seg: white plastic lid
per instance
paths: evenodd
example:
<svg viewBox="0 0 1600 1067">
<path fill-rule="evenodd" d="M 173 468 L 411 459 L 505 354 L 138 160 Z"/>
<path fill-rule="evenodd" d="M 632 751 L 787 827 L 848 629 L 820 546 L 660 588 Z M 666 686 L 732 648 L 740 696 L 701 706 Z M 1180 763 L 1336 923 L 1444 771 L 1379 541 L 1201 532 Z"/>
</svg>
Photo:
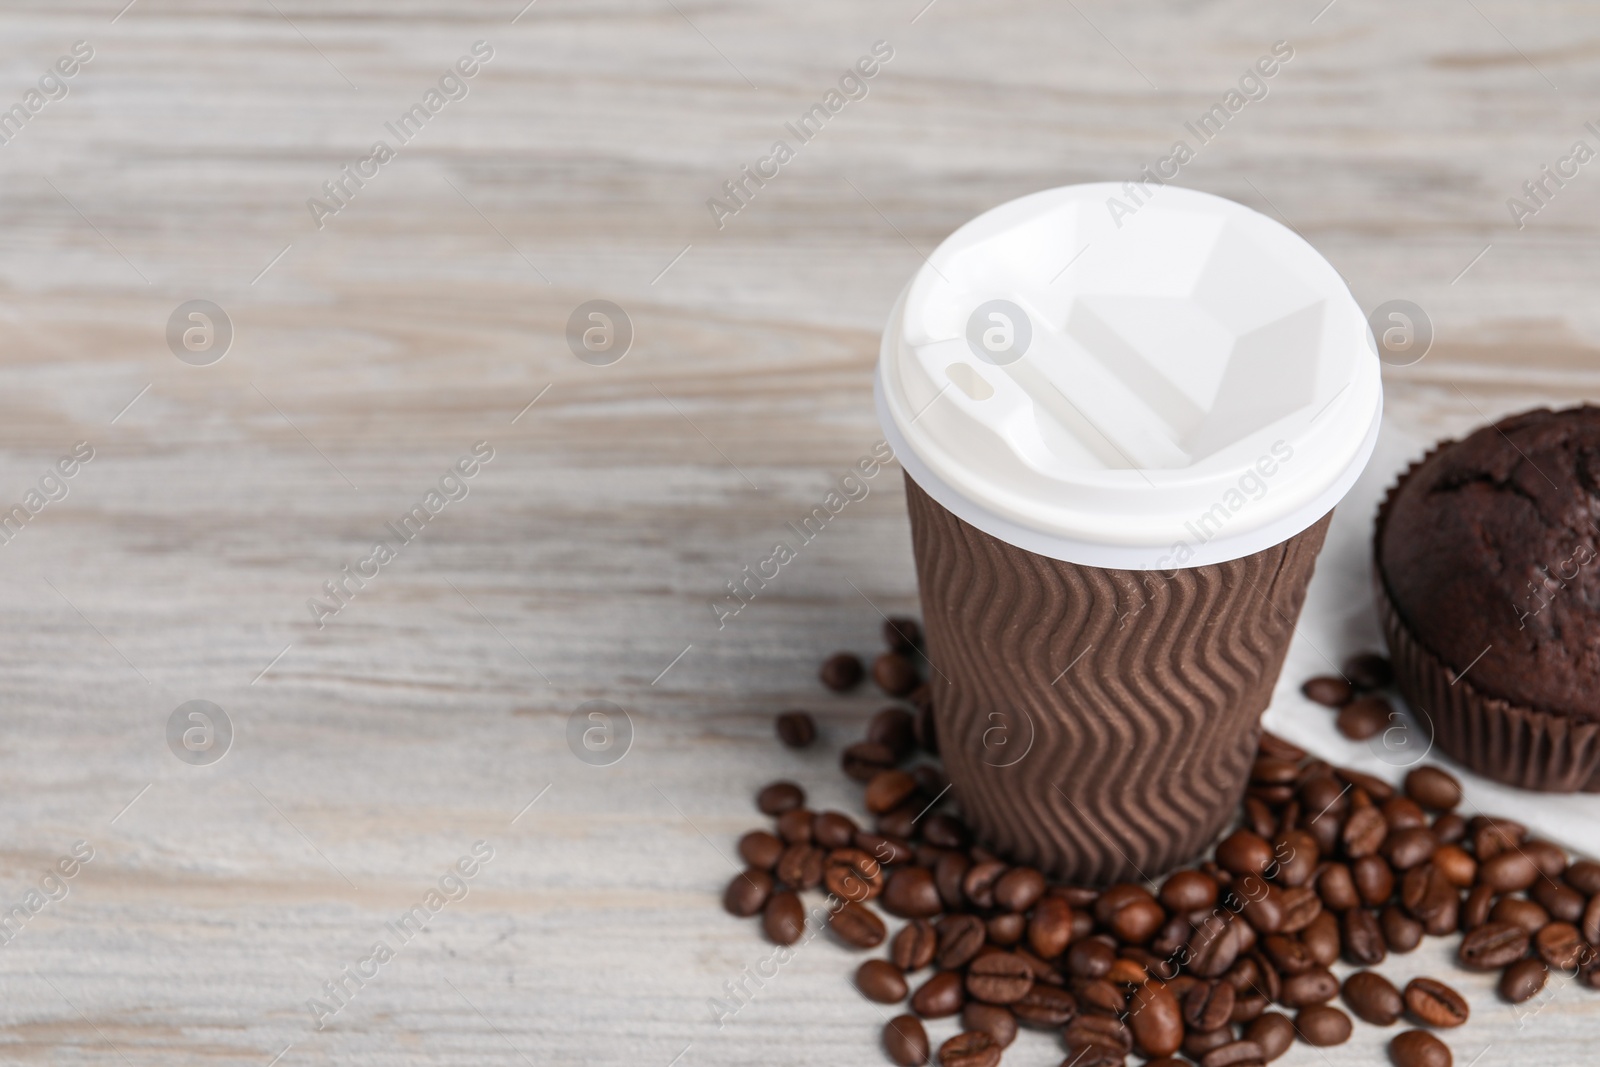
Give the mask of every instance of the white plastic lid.
<svg viewBox="0 0 1600 1067">
<path fill-rule="evenodd" d="M 1380 363 L 1365 317 L 1334 268 L 1292 230 L 1235 202 L 1183 188 L 1098 183 L 1050 189 L 1002 205 L 965 224 L 941 244 L 900 295 L 884 334 L 874 390 L 880 421 L 905 470 L 938 502 L 972 525 L 1019 548 L 1075 563 L 1119 569 L 1170 570 L 1234 560 L 1282 542 L 1315 523 L 1343 497 L 1364 467 L 1375 445 L 1382 407 Z"/>
</svg>

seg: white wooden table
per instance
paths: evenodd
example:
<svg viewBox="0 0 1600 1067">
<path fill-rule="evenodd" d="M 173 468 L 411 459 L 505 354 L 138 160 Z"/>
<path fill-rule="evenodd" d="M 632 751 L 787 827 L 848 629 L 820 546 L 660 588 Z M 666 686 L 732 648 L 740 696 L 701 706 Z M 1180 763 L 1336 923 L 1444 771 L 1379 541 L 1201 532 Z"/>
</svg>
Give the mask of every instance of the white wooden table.
<svg viewBox="0 0 1600 1067">
<path fill-rule="evenodd" d="M 848 986 L 853 957 L 819 938 L 721 1030 L 706 1003 L 771 949 L 716 904 L 756 786 L 779 774 L 803 780 L 820 806 L 854 805 L 833 755 L 879 701 L 823 694 L 813 668 L 833 648 L 875 649 L 881 611 L 914 610 L 915 590 L 898 472 L 885 474 L 721 631 L 711 606 L 876 438 L 869 383 L 881 319 L 920 257 L 963 220 L 1005 199 L 1054 184 L 1136 176 L 1281 39 L 1295 55 L 1184 169 L 1181 180 L 1283 217 L 1331 257 L 1365 307 L 1404 297 L 1427 309 L 1438 337 L 1426 360 L 1388 376 L 1390 425 L 1420 443 L 1537 402 L 1570 402 L 1600 387 L 1600 244 L 1594 240 L 1600 169 L 1585 167 L 1518 230 L 1505 201 L 1593 132 L 1600 9 L 1540 0 L 1356 0 L 1147 5 L 898 0 L 824 3 L 524 0 L 239 0 L 32 0 L 0 10 L 0 108 L 24 107 L 0 149 L 1 503 L 19 502 L 78 441 L 95 454 L 0 550 L 6 730 L 0 736 L 0 904 L 17 905 L 80 840 L 94 856 L 0 948 L 0 1060 L 57 1064 L 873 1064 L 881 1014 Z M 1600 1000 L 1568 989 L 1524 1028 L 1475 981 L 1457 1063 L 1590 1063 Z M 721 228 L 706 205 L 882 39 L 894 57 Z M 306 607 L 481 440 L 494 458 L 324 626 Z M 319 1030 L 309 1006 L 482 839 L 494 857 Z M 568 716 L 595 698 L 629 709 L 636 737 L 620 764 L 588 767 L 568 750 Z M 573 309 L 597 298 L 625 308 L 637 337 L 620 363 L 588 366 L 563 339 Z M 168 316 L 196 298 L 222 306 L 236 335 L 221 362 L 195 367 L 168 350 Z M 168 749 L 168 716 L 196 698 L 224 708 L 236 736 L 221 762 L 193 767 Z M 410 141 L 387 132 L 479 40 L 494 52 Z M 382 138 L 397 150 L 316 227 L 308 202 Z M 826 743 L 798 757 L 773 743 L 771 714 L 794 705 L 817 711 Z M 1364 1026 L 1348 1047 L 1291 1052 L 1286 1064 L 1373 1063 L 1381 1036 Z M 71 78 L 26 95 L 81 40 L 94 54 Z M 1060 1047 L 1041 1036 L 1021 1042 L 1005 1062 L 1054 1064 Z M 1359 532 L 1326 568 L 1359 570 Z M 1444 969 L 1442 947 L 1396 967 Z"/>
</svg>

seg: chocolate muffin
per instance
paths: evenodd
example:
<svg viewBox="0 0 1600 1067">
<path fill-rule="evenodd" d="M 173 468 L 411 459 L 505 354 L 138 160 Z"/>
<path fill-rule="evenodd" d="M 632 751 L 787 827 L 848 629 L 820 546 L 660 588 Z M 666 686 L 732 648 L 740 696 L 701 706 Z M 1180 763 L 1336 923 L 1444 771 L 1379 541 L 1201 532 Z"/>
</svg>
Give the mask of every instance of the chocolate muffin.
<svg viewBox="0 0 1600 1067">
<path fill-rule="evenodd" d="M 1419 716 L 1432 723 L 1439 747 L 1481 774 L 1528 789 L 1600 792 L 1600 407 L 1584 406 L 1557 412 L 1541 409 L 1510 417 L 1456 442 L 1443 443 L 1404 475 L 1380 510 L 1375 545 L 1379 607 L 1402 691 Z"/>
</svg>

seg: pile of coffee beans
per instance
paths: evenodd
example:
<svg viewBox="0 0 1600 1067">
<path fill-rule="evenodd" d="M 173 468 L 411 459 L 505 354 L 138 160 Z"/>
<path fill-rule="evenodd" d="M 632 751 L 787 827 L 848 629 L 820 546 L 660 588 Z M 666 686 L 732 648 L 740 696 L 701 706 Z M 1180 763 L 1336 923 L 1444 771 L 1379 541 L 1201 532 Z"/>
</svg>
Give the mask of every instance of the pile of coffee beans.
<svg viewBox="0 0 1600 1067">
<path fill-rule="evenodd" d="M 769 939 L 789 946 L 806 933 L 800 891 L 826 889 L 832 933 L 845 945 L 865 952 L 887 946 L 886 958 L 868 958 L 855 972 L 857 990 L 875 1002 L 910 1007 L 883 1028 L 883 1049 L 892 1062 L 910 1067 L 934 1060 L 922 1020 L 959 1016 L 963 1029 L 936 1051 L 945 1067 L 995 1067 L 1021 1027 L 1058 1032 L 1066 1050 L 1063 1067 L 1112 1067 L 1137 1054 L 1154 1067 L 1257 1067 L 1281 1056 L 1296 1039 L 1320 1047 L 1349 1040 L 1353 1015 L 1376 1026 L 1413 1025 L 1388 1043 L 1396 1067 L 1451 1067 L 1453 1054 L 1434 1033 L 1466 1022 L 1469 1003 L 1443 980 L 1421 976 L 1400 989 L 1375 969 L 1391 953 L 1409 953 L 1427 936 L 1461 936 L 1456 961 L 1466 971 L 1500 971 L 1499 994 L 1517 1004 L 1538 995 L 1553 969 L 1592 989 L 1600 984 L 1600 863 L 1576 861 L 1511 819 L 1459 815 L 1460 783 L 1435 766 L 1413 768 L 1400 790 L 1361 772 L 1331 765 L 1270 734 L 1263 735 L 1236 827 L 1199 866 L 1169 873 L 1159 886 L 1126 883 L 1100 888 L 1053 884 L 1037 869 L 1012 865 L 982 847 L 948 806 L 947 782 L 938 764 L 928 686 L 918 678 L 920 628 L 913 619 L 890 619 L 884 630 L 888 648 L 869 671 L 878 687 L 913 704 L 889 706 L 870 719 L 865 738 L 842 752 L 843 773 L 863 784 L 870 828 L 839 811 L 809 811 L 800 785 L 778 781 L 759 791 L 757 805 L 776 825 L 744 835 L 738 849 L 748 868 L 730 882 L 723 902 L 731 914 L 759 918 Z M 1371 701 L 1392 677 L 1386 659 L 1366 653 L 1345 663 L 1343 677 L 1313 678 L 1303 688 L 1309 698 L 1342 711 Z M 837 692 L 859 685 L 868 672 L 857 657 L 841 652 L 824 663 L 820 678 Z M 810 744 L 816 729 L 804 712 L 788 712 L 776 727 L 785 744 Z M 1329 968 L 1341 958 L 1361 968 L 1340 983 Z M 902 922 L 892 934 L 881 912 Z"/>
</svg>

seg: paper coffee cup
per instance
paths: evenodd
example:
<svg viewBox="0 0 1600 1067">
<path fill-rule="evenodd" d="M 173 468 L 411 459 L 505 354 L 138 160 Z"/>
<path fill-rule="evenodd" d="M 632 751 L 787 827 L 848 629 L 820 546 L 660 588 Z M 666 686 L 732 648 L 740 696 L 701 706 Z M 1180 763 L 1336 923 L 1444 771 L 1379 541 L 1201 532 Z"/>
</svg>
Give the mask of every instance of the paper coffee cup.
<svg viewBox="0 0 1600 1067">
<path fill-rule="evenodd" d="M 1091 184 L 1048 190 L 999 206 L 964 225 L 939 246 L 899 298 L 885 330 L 874 390 L 881 424 L 905 471 L 941 751 L 965 817 L 987 847 L 1066 879 L 1094 883 L 1154 876 L 1202 851 L 1226 825 L 1244 789 L 1259 732 L 1333 507 L 1356 481 L 1374 446 L 1381 416 L 1380 364 L 1365 318 L 1336 271 L 1302 238 L 1269 218 L 1228 200 L 1181 188 Z"/>
</svg>

